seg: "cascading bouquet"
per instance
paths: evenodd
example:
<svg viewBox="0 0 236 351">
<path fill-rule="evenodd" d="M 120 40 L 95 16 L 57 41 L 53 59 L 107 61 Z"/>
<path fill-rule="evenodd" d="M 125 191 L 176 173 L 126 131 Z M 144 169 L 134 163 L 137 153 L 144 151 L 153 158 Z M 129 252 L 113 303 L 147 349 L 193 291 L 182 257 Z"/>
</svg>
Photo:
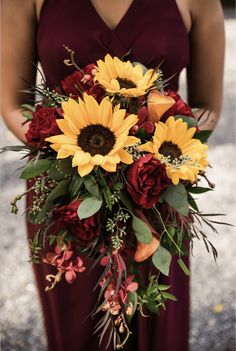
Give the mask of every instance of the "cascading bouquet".
<svg viewBox="0 0 236 351">
<path fill-rule="evenodd" d="M 168 299 L 176 300 L 175 296 L 166 291 L 171 287 L 159 283 L 160 273 L 168 276 L 172 256 L 177 255 L 179 264 L 185 275 L 190 273 L 181 257 L 189 254 L 194 238 L 203 239 L 208 251 L 212 249 L 215 259 L 218 253 L 208 239 L 203 227 L 206 223 L 215 233 L 214 222 L 199 210 L 193 196 L 212 190 L 213 186 L 206 177 L 205 170 L 208 164 L 205 144 L 210 132 L 200 131 L 192 111 L 176 92 L 164 89 L 166 83 L 159 68 L 147 70 L 141 63 L 126 62 L 109 55 L 81 70 L 74 61 L 74 52 L 66 48 L 71 57 L 64 62 L 76 70 L 52 90 L 43 83 L 34 89 L 42 96 L 42 101 L 33 106 L 23 104 L 23 114 L 30 123 L 26 135 L 27 145 L 4 148 L 27 152 L 28 160 L 19 177 L 30 181 L 30 192 L 34 194 L 32 204 L 27 210 L 27 217 L 30 222 L 38 224 L 34 239 L 30 241 L 32 262 L 53 265 L 56 273 L 45 276 L 49 284 L 45 290 L 51 290 L 64 277 L 71 284 L 78 274 L 87 269 L 85 256 L 93 259 L 93 266 L 100 265 L 104 270 L 95 287 L 99 289 L 98 302 L 91 314 L 101 313 L 102 317 L 96 327 L 96 332 L 100 332 L 100 342 L 107 333 L 109 344 L 113 339 L 114 349 L 121 349 L 131 333 L 129 323 L 137 310 L 143 315 L 148 310 L 157 314 Z M 142 285 L 139 273 L 140 265 L 148 262 L 151 268 L 148 285 Z M 17 213 L 17 202 L 26 192 L 12 201 L 12 212 Z M 206 186 L 198 185 L 203 178 Z"/>
</svg>

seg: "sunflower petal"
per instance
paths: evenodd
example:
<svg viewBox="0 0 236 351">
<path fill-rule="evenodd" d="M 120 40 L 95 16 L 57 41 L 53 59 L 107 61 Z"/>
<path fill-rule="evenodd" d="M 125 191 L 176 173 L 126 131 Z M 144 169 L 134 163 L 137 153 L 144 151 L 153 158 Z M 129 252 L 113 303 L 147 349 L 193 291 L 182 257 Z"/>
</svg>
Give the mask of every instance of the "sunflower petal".
<svg viewBox="0 0 236 351">
<path fill-rule="evenodd" d="M 103 163 L 101 166 L 102 168 L 108 172 L 115 172 L 116 170 L 116 164 L 111 163 L 107 161 L 108 162 Z"/>
<path fill-rule="evenodd" d="M 83 165 L 79 165 L 78 168 L 78 172 L 81 177 L 83 177 L 89 174 L 93 170 L 94 166 L 92 163 L 90 163 Z"/>
<path fill-rule="evenodd" d="M 117 152 L 120 158 L 121 162 L 126 163 L 124 164 L 129 164 L 133 163 L 133 159 L 131 155 L 125 150 L 123 149 L 121 149 Z"/>
</svg>

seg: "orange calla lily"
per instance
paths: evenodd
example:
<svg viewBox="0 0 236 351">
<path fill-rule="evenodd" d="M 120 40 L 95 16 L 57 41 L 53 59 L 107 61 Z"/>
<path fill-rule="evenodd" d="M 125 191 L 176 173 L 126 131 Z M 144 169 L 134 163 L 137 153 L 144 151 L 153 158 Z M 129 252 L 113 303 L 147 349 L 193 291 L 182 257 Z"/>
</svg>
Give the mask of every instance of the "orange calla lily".
<svg viewBox="0 0 236 351">
<path fill-rule="evenodd" d="M 168 96 L 162 94 L 156 90 L 153 90 L 149 92 L 148 97 L 147 110 L 148 108 L 148 115 L 147 120 L 148 120 L 154 123 L 158 122 L 164 113 L 169 109 L 175 104 L 175 100 L 172 97 Z"/>
<path fill-rule="evenodd" d="M 154 236 L 153 236 L 151 241 L 149 244 L 145 244 L 138 241 L 137 246 L 137 248 L 133 259 L 137 262 L 141 262 L 147 259 L 156 251 L 160 244 L 160 241 Z"/>
</svg>

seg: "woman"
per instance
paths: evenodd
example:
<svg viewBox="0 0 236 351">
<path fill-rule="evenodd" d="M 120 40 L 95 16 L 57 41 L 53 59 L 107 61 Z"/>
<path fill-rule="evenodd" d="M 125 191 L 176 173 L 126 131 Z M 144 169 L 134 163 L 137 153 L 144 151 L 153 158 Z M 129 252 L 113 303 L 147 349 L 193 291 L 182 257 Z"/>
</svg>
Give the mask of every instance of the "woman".
<svg viewBox="0 0 236 351">
<path fill-rule="evenodd" d="M 215 129 L 221 108 L 224 47 L 223 15 L 219 0 L 101 0 L 25 0 L 20 3 L 16 0 L 4 0 L 3 5 L 3 27 L 2 80 L 2 104 L 3 116 L 9 129 L 22 141 L 28 125 L 21 126 L 23 119 L 19 106 L 29 98 L 19 91 L 28 88 L 28 84 L 34 84 L 36 72 L 32 63 L 40 60 L 49 86 L 55 85 L 71 71 L 62 64 L 65 54 L 61 45 L 66 44 L 75 51 L 78 64 L 82 67 L 103 57 L 108 53 L 121 57 L 131 50 L 129 56 L 130 61 L 139 61 L 150 67 L 156 67 L 161 61 L 165 78 L 174 75 L 169 84 L 173 90 L 178 90 L 178 76 L 183 67 L 187 66 L 188 98 L 190 106 L 201 108 L 207 118 L 201 118 L 201 129 Z M 96 295 L 92 294 L 94 281 L 100 273 L 99 268 L 88 274 L 84 274 L 72 285 L 61 283 L 52 292 L 44 293 L 45 275 L 49 273 L 48 265 L 35 266 L 35 272 L 43 308 L 50 351 L 68 351 L 99 350 L 97 336 L 91 336 L 95 321 L 88 317 L 96 300 Z M 188 322 L 189 308 L 188 279 L 173 261 L 169 282 L 173 287 L 172 292 L 179 298 L 177 303 L 170 302 L 166 311 L 159 316 L 152 316 L 148 318 L 135 317 L 132 328 L 136 332 L 130 339 L 125 350 L 150 351 L 188 351 Z M 33 228 L 29 224 L 29 235 L 33 234 Z M 106 342 L 100 348 L 105 351 Z"/>
</svg>

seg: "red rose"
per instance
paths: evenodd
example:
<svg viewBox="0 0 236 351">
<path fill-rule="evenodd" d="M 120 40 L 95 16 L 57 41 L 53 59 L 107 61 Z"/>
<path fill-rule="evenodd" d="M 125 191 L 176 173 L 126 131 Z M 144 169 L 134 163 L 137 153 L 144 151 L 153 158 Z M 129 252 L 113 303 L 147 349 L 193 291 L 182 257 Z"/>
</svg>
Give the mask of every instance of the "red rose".
<svg viewBox="0 0 236 351">
<path fill-rule="evenodd" d="M 142 207 L 147 209 L 151 208 L 156 205 L 159 199 L 160 195 L 171 183 L 170 179 L 166 175 L 165 165 L 158 160 L 153 158 L 151 154 L 147 154 L 140 158 L 129 167 L 127 173 L 127 190 L 130 194 L 134 202 Z"/>
<path fill-rule="evenodd" d="M 28 144 L 34 146 L 41 148 L 46 145 L 45 138 L 56 135 L 61 133 L 61 132 L 55 120 L 61 117 L 61 110 L 57 108 L 53 107 L 43 107 L 37 104 L 36 110 L 33 115 L 33 117 L 29 125 L 29 128 L 25 135 Z"/>
<path fill-rule="evenodd" d="M 88 218 L 80 220 L 78 217 L 77 212 L 79 206 L 81 202 L 77 200 L 73 200 L 67 205 L 58 208 L 53 211 L 53 216 L 55 221 L 58 228 L 59 229 L 65 228 L 81 242 L 79 243 L 85 243 L 91 241 L 100 234 L 99 226 L 100 218 L 100 214 L 98 213 Z"/>
<path fill-rule="evenodd" d="M 169 116 L 180 115 L 192 117 L 194 118 L 194 116 L 191 109 L 181 98 L 176 92 L 169 90 L 165 92 L 165 95 L 172 97 L 175 101 L 175 103 L 166 113 L 165 112 L 161 118 L 161 122 L 165 122 Z"/>
<path fill-rule="evenodd" d="M 66 95 L 75 98 L 81 97 L 81 92 L 87 91 L 88 90 L 94 86 L 94 76 L 96 71 L 96 67 L 94 64 L 90 64 L 85 67 L 83 71 L 76 71 L 66 77 L 65 78 L 65 79 L 61 81 L 61 85 L 63 90 Z"/>
<path fill-rule="evenodd" d="M 89 95 L 92 95 L 96 100 L 99 104 L 103 98 L 105 94 L 105 91 L 101 85 L 97 84 L 94 85 L 85 92 Z"/>
<path fill-rule="evenodd" d="M 83 73 L 79 71 L 76 71 L 71 74 L 65 77 L 65 79 L 61 81 L 61 85 L 63 89 L 65 94 L 74 98 L 78 98 L 80 96 L 81 98 L 81 91 L 84 91 L 84 87 L 82 83 L 81 84 L 81 80 L 83 77 Z"/>
</svg>

